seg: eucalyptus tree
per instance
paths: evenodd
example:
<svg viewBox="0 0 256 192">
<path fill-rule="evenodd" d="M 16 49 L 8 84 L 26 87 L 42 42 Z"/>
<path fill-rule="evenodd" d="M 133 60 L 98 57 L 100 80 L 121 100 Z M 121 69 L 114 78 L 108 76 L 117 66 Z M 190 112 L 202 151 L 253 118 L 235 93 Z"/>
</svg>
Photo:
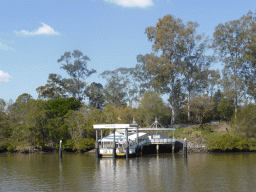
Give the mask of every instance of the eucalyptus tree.
<svg viewBox="0 0 256 192">
<path fill-rule="evenodd" d="M 61 75 L 56 75 L 58 74 L 51 73 L 48 78 L 47 83 L 45 86 L 41 86 L 36 89 L 36 90 L 39 94 L 39 99 L 45 98 L 48 100 L 56 99 L 57 98 L 66 98 L 67 96 L 65 88 L 64 90 L 62 84 L 62 79 Z"/>
<path fill-rule="evenodd" d="M 119 106 L 120 105 L 124 105 L 127 103 L 131 106 L 133 102 L 137 100 L 137 98 L 138 88 L 134 79 L 134 68 L 119 68 L 113 71 L 105 71 L 99 75 L 106 80 L 107 80 L 107 83 L 104 89 L 105 98 L 108 103 L 115 103 Z"/>
<path fill-rule="evenodd" d="M 103 88 L 102 84 L 93 82 L 90 86 L 87 86 L 86 91 L 87 91 L 87 95 L 89 99 L 89 105 L 93 107 L 94 108 L 100 109 L 103 108 L 105 100 L 104 99 Z"/>
<path fill-rule="evenodd" d="M 195 119 L 196 122 L 200 123 L 200 126 L 202 126 L 204 119 L 210 116 L 212 112 L 214 107 L 214 103 L 213 99 L 211 99 L 208 95 L 204 95 L 192 99 L 191 102 L 191 111 L 194 115 Z"/>
<path fill-rule="evenodd" d="M 160 123 L 167 126 L 169 124 L 171 120 L 170 109 L 167 105 L 164 104 L 163 100 L 160 96 L 160 94 L 151 90 L 147 90 L 149 91 L 145 91 L 141 100 L 140 99 L 140 104 L 137 110 L 136 115 L 136 122 L 140 124 L 142 126 L 150 126 L 154 122 L 156 115 Z"/>
<path fill-rule="evenodd" d="M 50 74 L 49 76 L 48 83 L 44 86 L 37 88 L 37 92 L 39 93 L 39 97 L 51 99 L 70 97 L 68 96 L 74 97 L 81 101 L 87 97 L 86 93 L 86 89 L 87 83 L 86 78 L 90 77 L 93 73 L 97 73 L 95 69 L 90 70 L 87 68 L 87 64 L 90 60 L 88 56 L 84 55 L 80 50 L 74 50 L 73 53 L 69 52 L 65 52 L 57 62 L 62 63 L 61 69 L 64 69 L 71 78 L 63 78 L 59 75 L 55 74 Z"/>
<path fill-rule="evenodd" d="M 190 118 L 190 111 L 189 106 L 191 94 L 192 91 L 196 91 L 205 87 L 204 78 L 206 78 L 205 71 L 209 69 L 211 63 L 214 62 L 214 57 L 206 56 L 205 53 L 208 48 L 209 43 L 209 39 L 204 36 L 204 34 L 197 34 L 196 29 L 199 23 L 190 21 L 183 25 L 182 20 L 171 15 L 165 15 L 156 25 L 156 27 L 147 27 L 145 32 L 147 35 L 149 41 L 153 41 L 153 45 L 152 48 L 154 53 L 149 54 L 144 57 L 148 74 L 152 74 L 152 82 L 154 87 L 158 89 L 161 93 L 165 93 L 170 94 L 170 101 L 172 109 L 172 124 L 175 124 L 175 117 L 176 105 L 178 98 L 175 92 L 179 87 L 181 82 L 182 84 L 181 94 L 185 90 L 188 94 L 188 121 Z"/>
<path fill-rule="evenodd" d="M 149 73 L 153 74 L 152 80 L 154 87 L 158 88 L 161 93 L 166 93 L 171 94 L 172 120 L 171 124 L 175 124 L 175 94 L 174 90 L 175 90 L 180 73 L 181 60 L 184 56 L 184 32 L 185 26 L 180 18 L 176 19 L 173 15 L 167 15 L 160 19 L 155 27 L 151 26 L 146 28 L 145 32 L 147 35 L 149 41 L 153 42 L 152 49 L 154 53 L 149 54 L 145 57 L 146 65 Z M 160 56 L 156 55 L 161 50 Z"/>
<path fill-rule="evenodd" d="M 28 126 L 30 125 L 30 121 L 29 118 L 31 109 L 29 103 L 34 100 L 33 99 L 31 95 L 27 93 L 23 93 L 16 99 L 15 103 L 10 103 L 7 109 L 9 127 L 11 134 L 10 138 L 12 141 L 14 145 L 21 144 L 28 144 L 30 143 L 29 139 L 30 133 Z"/>
<path fill-rule="evenodd" d="M 85 55 L 80 51 L 78 50 L 74 50 L 72 54 L 69 52 L 65 52 L 57 62 L 63 62 L 62 66 L 61 68 L 65 70 L 71 78 L 66 78 L 62 79 L 62 85 L 63 87 L 71 96 L 76 98 L 81 101 L 86 97 L 86 93 L 85 89 L 87 82 L 84 80 L 94 73 L 96 73 L 96 70 L 92 69 L 92 70 L 87 69 L 87 65 L 88 61 L 90 61 L 89 57 Z M 72 57 L 74 61 L 72 62 Z"/>
<path fill-rule="evenodd" d="M 215 31 L 213 35 L 213 42 L 212 46 L 214 50 L 218 55 L 220 60 L 224 65 L 223 71 L 222 72 L 223 76 L 222 81 L 222 85 L 225 93 L 228 99 L 233 99 L 235 106 L 235 115 L 236 117 L 238 105 L 242 98 L 247 92 L 248 86 L 246 82 L 246 77 L 248 73 L 248 67 L 244 58 L 246 51 L 246 47 L 248 44 L 248 40 L 251 35 L 250 30 L 253 23 L 255 19 L 253 14 L 250 10 L 248 13 L 237 20 L 230 21 L 223 24 L 222 23 L 215 27 Z"/>
<path fill-rule="evenodd" d="M 226 120 L 231 120 L 231 118 L 234 112 L 234 104 L 233 100 L 228 100 L 230 99 L 223 98 L 220 102 L 218 106 L 217 107 L 217 111 L 219 112 L 220 116 Z"/>
<path fill-rule="evenodd" d="M 49 119 L 47 116 L 46 109 L 47 111 L 47 103 L 46 101 L 38 100 L 32 100 L 28 103 L 31 107 L 30 106 L 29 117 L 30 123 L 29 130 L 30 130 L 32 135 L 35 135 L 35 137 L 38 142 L 38 144 L 41 144 L 42 148 L 43 149 L 48 136 L 49 136 L 49 130 L 47 126 L 47 124 Z"/>
<path fill-rule="evenodd" d="M 143 55 L 139 54 L 141 55 L 137 55 L 136 60 L 137 58 L 137 63 L 134 69 L 133 77 L 138 84 L 139 90 L 139 96 L 142 96 L 145 91 L 152 90 L 156 91 L 153 86 L 152 79 L 153 75 L 147 71 L 145 57 L 149 56 L 147 55 L 149 54 Z"/>
<path fill-rule="evenodd" d="M 0 98 L 0 118 L 4 112 L 6 104 L 4 100 Z"/>
<path fill-rule="evenodd" d="M 18 96 L 18 98 L 17 98 L 15 103 L 18 104 L 25 104 L 30 100 L 34 98 L 29 94 L 27 93 L 23 93 L 22 95 Z"/>
<path fill-rule="evenodd" d="M 209 38 L 205 37 L 204 33 L 200 34 L 197 34 L 196 29 L 199 25 L 197 22 L 193 22 L 189 21 L 184 29 L 183 33 L 184 41 L 184 45 L 183 43 L 184 48 L 183 55 L 184 53 L 184 58 L 181 63 L 181 68 L 182 79 L 183 85 L 187 94 L 188 119 L 188 123 L 190 120 L 190 101 L 192 92 L 202 92 L 209 84 L 210 81 L 210 85 L 214 85 L 214 81 L 209 77 L 216 76 L 214 71 L 208 69 L 212 66 L 211 65 L 215 60 L 215 58 L 211 56 L 206 56 L 205 53 L 209 47 Z"/>
<path fill-rule="evenodd" d="M 8 131 L 8 118 L 5 111 L 6 104 L 4 100 L 0 98 L 0 140 L 4 140 L 5 138 L 9 136 Z"/>
<path fill-rule="evenodd" d="M 247 48 L 246 53 L 244 57 L 244 61 L 247 62 L 248 66 L 247 67 L 249 71 L 246 77 L 246 81 L 248 86 L 248 90 L 247 94 L 256 101 L 256 22 L 254 21 L 250 30 L 250 36 L 248 44 L 246 47 Z"/>
<path fill-rule="evenodd" d="M 247 94 L 256 101 L 256 34 L 252 39 L 252 40 L 249 46 L 248 47 L 248 52 L 246 54 L 245 59 L 248 63 L 248 71 L 249 71 L 246 77 L 246 81 L 248 86 Z"/>
</svg>

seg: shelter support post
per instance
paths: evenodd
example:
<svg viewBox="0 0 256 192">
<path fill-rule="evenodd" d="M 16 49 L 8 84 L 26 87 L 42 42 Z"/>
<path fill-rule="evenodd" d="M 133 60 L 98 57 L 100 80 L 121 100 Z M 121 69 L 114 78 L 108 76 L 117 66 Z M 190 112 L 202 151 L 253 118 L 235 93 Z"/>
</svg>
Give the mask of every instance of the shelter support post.
<svg viewBox="0 0 256 192">
<path fill-rule="evenodd" d="M 96 157 L 97 159 L 99 155 L 99 151 L 98 140 L 98 129 L 96 129 L 96 138 L 95 149 Z"/>
<path fill-rule="evenodd" d="M 172 153 L 176 152 L 175 151 L 175 142 L 173 142 L 172 145 Z"/>
<path fill-rule="evenodd" d="M 136 138 L 137 144 L 136 142 L 137 146 L 137 151 L 136 149 L 137 154 L 135 155 L 139 156 L 139 149 L 140 151 L 139 142 L 138 129 L 138 128 L 137 126 L 136 134 Z"/>
<path fill-rule="evenodd" d="M 113 158 L 117 157 L 116 156 L 116 148 L 115 135 L 115 127 L 113 130 Z"/>
<path fill-rule="evenodd" d="M 156 147 L 157 155 L 159 152 L 159 144 L 157 144 Z"/>
<path fill-rule="evenodd" d="M 126 158 L 129 158 L 129 145 L 128 134 L 128 130 L 126 127 Z"/>
<path fill-rule="evenodd" d="M 103 137 L 103 129 L 101 129 L 101 148 L 103 148 L 103 141 L 102 143 Z"/>
</svg>

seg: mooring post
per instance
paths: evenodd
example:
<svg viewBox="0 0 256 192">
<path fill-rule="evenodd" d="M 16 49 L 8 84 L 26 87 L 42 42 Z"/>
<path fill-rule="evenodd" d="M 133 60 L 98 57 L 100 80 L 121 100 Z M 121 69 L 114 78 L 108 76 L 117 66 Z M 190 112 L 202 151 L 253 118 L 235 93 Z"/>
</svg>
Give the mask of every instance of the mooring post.
<svg viewBox="0 0 256 192">
<path fill-rule="evenodd" d="M 99 151 L 98 140 L 98 129 L 96 129 L 96 138 L 95 149 L 96 157 L 97 159 L 99 155 Z"/>
<path fill-rule="evenodd" d="M 136 131 L 137 135 L 137 154 L 135 155 L 139 156 L 139 138 L 138 134 L 139 136 L 138 131 L 138 126 Z"/>
<path fill-rule="evenodd" d="M 117 157 L 116 156 L 116 149 L 115 136 L 115 127 L 113 130 L 113 158 Z"/>
<path fill-rule="evenodd" d="M 62 158 L 62 140 L 60 140 L 59 153 L 59 157 Z"/>
<path fill-rule="evenodd" d="M 183 145 L 184 157 L 187 158 L 187 141 L 185 137 Z"/>
<path fill-rule="evenodd" d="M 174 130 L 173 131 L 173 138 L 172 149 L 172 153 L 176 152 L 175 151 L 175 143 Z"/>
<path fill-rule="evenodd" d="M 156 147 L 157 155 L 159 152 L 159 144 L 157 144 Z"/>
<path fill-rule="evenodd" d="M 126 127 L 126 158 L 129 158 L 129 147 L 128 134 L 128 130 Z"/>
</svg>

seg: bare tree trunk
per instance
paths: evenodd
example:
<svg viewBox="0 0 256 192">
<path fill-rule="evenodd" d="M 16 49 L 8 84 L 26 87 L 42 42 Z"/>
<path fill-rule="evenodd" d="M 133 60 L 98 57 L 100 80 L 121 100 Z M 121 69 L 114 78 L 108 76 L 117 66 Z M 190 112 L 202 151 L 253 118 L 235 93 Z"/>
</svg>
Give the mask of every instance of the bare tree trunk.
<svg viewBox="0 0 256 192">
<path fill-rule="evenodd" d="M 45 146 L 44 141 L 44 134 L 42 134 L 43 143 L 42 144 L 42 151 L 44 148 L 44 144 Z"/>
<path fill-rule="evenodd" d="M 235 111 L 235 121 L 237 118 L 237 98 L 236 98 Z"/>
<path fill-rule="evenodd" d="M 173 81 L 172 86 L 172 112 L 171 125 L 174 125 L 175 123 L 175 103 L 174 96 L 175 98 L 174 91 L 174 84 L 173 86 L 174 82 Z"/>
<path fill-rule="evenodd" d="M 189 90 L 188 97 L 188 123 L 190 123 L 190 92 Z"/>
</svg>

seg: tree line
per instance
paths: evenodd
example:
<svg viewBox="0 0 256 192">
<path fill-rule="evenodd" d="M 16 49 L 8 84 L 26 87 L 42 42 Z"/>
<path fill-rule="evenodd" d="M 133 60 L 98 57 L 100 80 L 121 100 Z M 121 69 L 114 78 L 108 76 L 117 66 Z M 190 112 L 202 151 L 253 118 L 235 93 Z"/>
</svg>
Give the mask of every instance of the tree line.
<svg viewBox="0 0 256 192">
<path fill-rule="evenodd" d="M 50 73 L 46 84 L 37 88 L 38 98 L 34 99 L 27 93 L 20 95 L 16 101 L 7 103 L 0 99 L 0 140 L 5 148 L 22 145 L 31 145 L 57 147 L 60 139 L 64 139 L 64 146 L 68 150 L 75 150 L 82 151 L 94 147 L 94 133 L 92 129 L 92 124 L 103 123 L 131 123 L 133 117 L 136 117 L 136 122 L 142 126 L 150 126 L 153 122 L 156 115 L 160 122 L 166 126 L 176 124 L 197 123 L 202 124 L 213 119 L 231 120 L 233 115 L 236 121 L 241 121 L 241 108 L 246 106 L 250 103 L 250 108 L 256 100 L 256 67 L 255 63 L 256 37 L 255 13 L 250 11 L 238 19 L 216 25 L 212 40 L 203 33 L 197 33 L 198 23 L 190 21 L 184 24 L 182 20 L 172 15 L 167 15 L 159 19 L 155 26 L 146 27 L 145 33 L 152 44 L 152 52 L 144 55 L 138 54 L 136 67 L 126 68 L 118 68 L 112 71 L 106 70 L 99 76 L 107 81 L 106 86 L 96 82 L 90 83 L 85 80 L 97 71 L 94 69 L 88 70 L 89 57 L 77 49 L 72 52 L 65 52 L 57 61 L 66 72 L 69 78 L 63 78 L 60 74 Z M 220 63 L 224 66 L 222 71 L 212 68 L 216 63 Z M 168 103 L 164 103 L 163 96 L 168 97 Z M 212 50 L 212 56 L 206 53 Z"/>
</svg>

